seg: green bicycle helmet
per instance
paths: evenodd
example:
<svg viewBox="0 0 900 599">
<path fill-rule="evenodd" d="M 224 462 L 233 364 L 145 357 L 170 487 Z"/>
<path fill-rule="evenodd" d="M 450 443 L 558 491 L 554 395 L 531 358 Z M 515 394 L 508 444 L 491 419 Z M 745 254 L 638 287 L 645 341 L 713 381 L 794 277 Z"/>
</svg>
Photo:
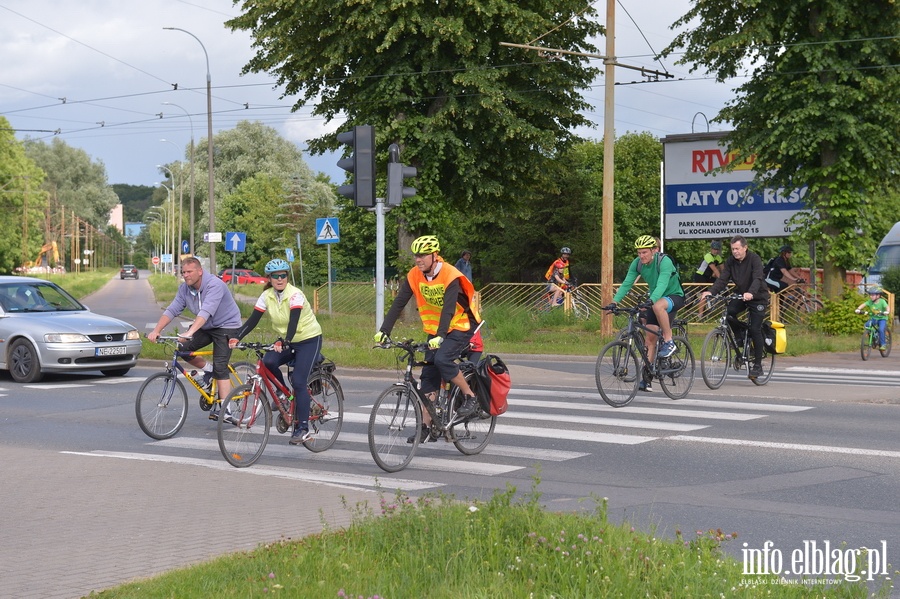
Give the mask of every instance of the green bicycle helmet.
<svg viewBox="0 0 900 599">
<path fill-rule="evenodd" d="M 656 247 L 657 245 L 656 239 L 654 237 L 647 235 L 642 235 L 635 240 L 634 245 L 634 249 L 647 249 Z"/>
<path fill-rule="evenodd" d="M 268 262 L 265 267 L 265 274 L 268 275 L 274 272 L 285 271 L 290 271 L 291 269 L 289 263 L 282 259 L 277 258 Z"/>
<path fill-rule="evenodd" d="M 440 246 L 437 237 L 432 235 L 425 235 L 427 236 L 422 236 L 414 240 L 411 245 L 411 251 L 415 254 L 429 254 L 441 251 L 440 250 Z"/>
</svg>

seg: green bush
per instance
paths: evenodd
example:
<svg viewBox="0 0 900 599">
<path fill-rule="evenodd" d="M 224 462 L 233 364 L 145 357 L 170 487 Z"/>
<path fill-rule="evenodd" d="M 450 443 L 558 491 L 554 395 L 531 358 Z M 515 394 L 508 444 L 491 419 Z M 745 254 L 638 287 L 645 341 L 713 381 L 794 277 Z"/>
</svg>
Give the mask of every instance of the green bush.
<svg viewBox="0 0 900 599">
<path fill-rule="evenodd" d="M 822 297 L 824 309 L 810 315 L 809 323 L 812 328 L 829 335 L 851 335 L 861 331 L 865 321 L 865 316 L 855 314 L 855 309 L 866 299 L 854 287 L 846 286 L 841 299 L 836 301 Z"/>
<path fill-rule="evenodd" d="M 882 288 L 896 295 L 896 294 L 900 293 L 900 266 L 891 266 L 882 273 L 881 284 Z"/>
</svg>

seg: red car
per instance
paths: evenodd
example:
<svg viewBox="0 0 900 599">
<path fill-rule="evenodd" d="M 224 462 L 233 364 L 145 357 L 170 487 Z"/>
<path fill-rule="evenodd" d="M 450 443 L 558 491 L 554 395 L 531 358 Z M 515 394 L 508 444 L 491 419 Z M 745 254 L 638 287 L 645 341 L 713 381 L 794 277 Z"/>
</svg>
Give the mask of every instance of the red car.
<svg viewBox="0 0 900 599">
<path fill-rule="evenodd" d="M 234 278 L 235 284 L 243 285 L 246 284 L 267 284 L 267 279 L 254 271 L 249 269 L 232 269 L 228 268 L 220 271 L 218 275 L 223 281 L 230 284 Z"/>
</svg>

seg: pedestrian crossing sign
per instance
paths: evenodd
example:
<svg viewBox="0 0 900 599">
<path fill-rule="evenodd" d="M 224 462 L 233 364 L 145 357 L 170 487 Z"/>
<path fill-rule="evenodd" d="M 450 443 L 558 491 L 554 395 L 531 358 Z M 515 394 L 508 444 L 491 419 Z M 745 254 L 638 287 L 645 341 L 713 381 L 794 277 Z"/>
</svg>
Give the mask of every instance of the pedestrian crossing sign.
<svg viewBox="0 0 900 599">
<path fill-rule="evenodd" d="M 316 218 L 316 243 L 321 244 L 338 243 L 340 239 L 338 218 L 333 217 L 327 218 Z"/>
</svg>

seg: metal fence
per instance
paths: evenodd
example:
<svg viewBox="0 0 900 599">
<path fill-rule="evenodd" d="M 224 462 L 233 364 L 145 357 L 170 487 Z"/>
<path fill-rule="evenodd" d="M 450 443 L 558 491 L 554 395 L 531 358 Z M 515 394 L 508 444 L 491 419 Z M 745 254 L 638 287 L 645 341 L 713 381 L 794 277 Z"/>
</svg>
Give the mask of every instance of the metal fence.
<svg viewBox="0 0 900 599">
<path fill-rule="evenodd" d="M 476 293 L 476 300 L 481 309 L 485 311 L 502 308 L 504 314 L 528 314 L 546 311 L 546 283 L 490 283 Z M 375 288 L 372 283 L 352 282 L 331 283 L 330 297 L 327 284 L 314 290 L 314 310 L 319 313 L 358 314 L 374 313 L 375 304 Z M 814 289 L 801 286 L 791 286 L 777 294 L 771 294 L 770 318 L 788 325 L 806 325 L 809 315 L 823 306 Z M 716 323 L 725 308 L 721 302 L 713 303 L 702 310 L 698 299 L 701 292 L 709 288 L 708 284 L 683 283 L 686 299 L 685 305 L 679 312 L 679 316 L 692 324 Z M 590 309 L 590 319 L 599 321 L 602 315 L 601 284 L 582 284 L 578 288 L 581 299 L 587 303 Z M 648 292 L 646 284 L 638 283 L 620 304 L 627 306 L 634 306 L 645 298 Z M 385 308 L 389 306 L 399 287 L 397 279 L 385 283 Z M 892 315 L 894 313 L 894 295 L 885 291 Z M 558 310 L 568 311 L 569 305 L 563 305 Z M 613 293 L 620 287 L 616 283 Z"/>
</svg>

